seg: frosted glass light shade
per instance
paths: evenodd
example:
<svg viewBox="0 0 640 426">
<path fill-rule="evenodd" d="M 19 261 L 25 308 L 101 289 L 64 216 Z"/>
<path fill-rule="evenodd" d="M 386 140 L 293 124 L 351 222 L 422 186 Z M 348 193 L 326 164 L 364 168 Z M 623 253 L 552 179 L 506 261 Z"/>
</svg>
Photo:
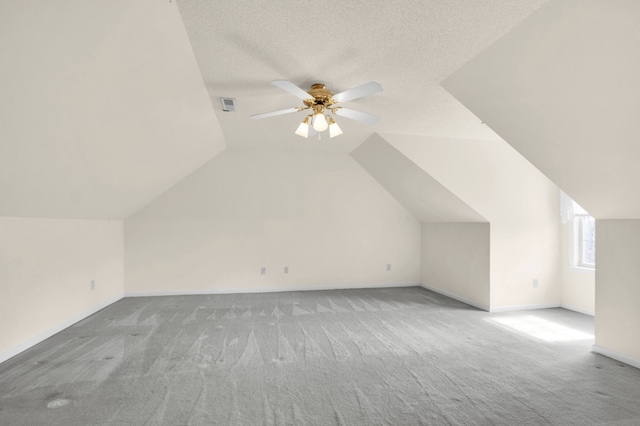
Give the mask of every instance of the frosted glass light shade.
<svg viewBox="0 0 640 426">
<path fill-rule="evenodd" d="M 308 138 L 309 134 L 309 128 L 308 121 L 306 118 L 298 127 L 294 134 L 296 134 L 305 138 Z"/>
<path fill-rule="evenodd" d="M 321 132 L 327 129 L 329 125 L 323 113 L 318 113 L 313 116 L 313 127 L 315 131 Z"/>
<path fill-rule="evenodd" d="M 343 132 L 336 122 L 333 120 L 331 120 L 331 125 L 330 123 L 329 128 L 330 138 L 343 134 Z"/>
</svg>

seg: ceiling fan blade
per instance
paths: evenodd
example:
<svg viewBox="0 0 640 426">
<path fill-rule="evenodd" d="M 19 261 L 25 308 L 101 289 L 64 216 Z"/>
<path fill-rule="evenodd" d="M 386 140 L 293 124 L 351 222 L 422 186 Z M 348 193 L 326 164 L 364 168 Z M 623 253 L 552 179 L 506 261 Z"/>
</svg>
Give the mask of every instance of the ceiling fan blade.
<svg viewBox="0 0 640 426">
<path fill-rule="evenodd" d="M 278 87 L 303 100 L 309 99 L 313 99 L 313 96 L 308 93 L 299 87 L 289 81 L 285 80 L 277 80 L 270 83 Z"/>
<path fill-rule="evenodd" d="M 335 114 L 344 117 L 363 122 L 370 124 L 376 124 L 380 119 L 380 117 L 371 114 L 365 113 L 350 109 L 344 108 L 338 108 L 335 112 Z"/>
<path fill-rule="evenodd" d="M 300 110 L 297 108 L 289 108 L 287 109 L 279 110 L 271 112 L 264 113 L 252 115 L 251 114 L 250 118 L 255 119 L 262 119 L 276 116 L 297 112 Z"/>
<path fill-rule="evenodd" d="M 334 101 L 339 103 L 341 102 L 345 102 L 378 93 L 383 91 L 382 87 L 378 82 L 372 81 L 356 87 L 342 92 L 334 95 L 333 96 Z"/>
</svg>

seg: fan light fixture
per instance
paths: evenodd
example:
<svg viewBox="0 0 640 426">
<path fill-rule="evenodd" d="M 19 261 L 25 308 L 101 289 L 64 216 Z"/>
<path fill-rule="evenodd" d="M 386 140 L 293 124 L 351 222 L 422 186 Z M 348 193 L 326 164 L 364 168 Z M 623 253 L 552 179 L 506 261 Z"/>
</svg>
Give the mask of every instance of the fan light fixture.
<svg viewBox="0 0 640 426">
<path fill-rule="evenodd" d="M 305 118 L 301 124 L 300 124 L 295 132 L 295 134 L 296 134 L 303 137 L 308 138 L 309 134 L 309 127 L 308 120 L 309 122 L 309 117 L 305 117 Z"/>
<path fill-rule="evenodd" d="M 313 115 L 313 129 L 319 132 L 327 130 L 328 129 L 329 125 L 323 113 L 324 112 L 319 112 Z"/>
<path fill-rule="evenodd" d="M 304 106 L 285 109 L 251 116 L 252 119 L 261 119 L 310 109 L 314 112 L 306 116 L 294 133 L 305 138 L 329 129 L 330 139 L 344 133 L 329 113 L 371 124 L 377 123 L 380 117 L 341 107 L 337 104 L 379 93 L 383 90 L 381 85 L 373 81 L 334 95 L 334 93 L 327 89 L 324 84 L 313 84 L 309 91 L 305 91 L 289 81 L 283 80 L 275 80 L 272 84 L 294 95 L 303 101 Z"/>
<path fill-rule="evenodd" d="M 341 129 L 332 117 L 329 117 L 329 126 L 330 138 L 344 134 L 343 133 Z"/>
</svg>

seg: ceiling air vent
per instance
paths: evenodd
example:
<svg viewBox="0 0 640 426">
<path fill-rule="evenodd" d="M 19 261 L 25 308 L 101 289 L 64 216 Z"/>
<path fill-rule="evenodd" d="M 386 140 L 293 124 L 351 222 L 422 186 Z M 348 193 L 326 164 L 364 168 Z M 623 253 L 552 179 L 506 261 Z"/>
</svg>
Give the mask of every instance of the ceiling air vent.
<svg viewBox="0 0 640 426">
<path fill-rule="evenodd" d="M 228 112 L 234 112 L 237 110 L 236 105 L 236 100 L 233 98 L 220 98 L 223 107 L 223 111 Z"/>
</svg>

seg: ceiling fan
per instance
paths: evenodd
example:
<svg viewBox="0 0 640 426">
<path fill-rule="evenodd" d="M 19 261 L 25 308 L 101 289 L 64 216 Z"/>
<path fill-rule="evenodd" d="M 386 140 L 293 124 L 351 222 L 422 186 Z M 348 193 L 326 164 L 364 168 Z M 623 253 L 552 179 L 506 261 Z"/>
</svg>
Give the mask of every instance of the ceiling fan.
<svg viewBox="0 0 640 426">
<path fill-rule="evenodd" d="M 382 92 L 383 88 L 379 83 L 372 81 L 348 90 L 335 94 L 326 88 L 324 84 L 319 83 L 313 84 L 309 92 L 304 90 L 287 80 L 277 80 L 270 83 L 303 100 L 303 106 L 285 109 L 251 116 L 252 119 L 260 119 L 307 110 L 313 110 L 310 114 L 306 116 L 295 132 L 298 135 L 307 138 L 325 130 L 329 129 L 330 139 L 343 133 L 339 126 L 331 115 L 324 113 L 329 112 L 336 115 L 371 124 L 378 122 L 380 117 L 371 114 L 365 113 L 342 107 L 338 104 Z"/>
</svg>

